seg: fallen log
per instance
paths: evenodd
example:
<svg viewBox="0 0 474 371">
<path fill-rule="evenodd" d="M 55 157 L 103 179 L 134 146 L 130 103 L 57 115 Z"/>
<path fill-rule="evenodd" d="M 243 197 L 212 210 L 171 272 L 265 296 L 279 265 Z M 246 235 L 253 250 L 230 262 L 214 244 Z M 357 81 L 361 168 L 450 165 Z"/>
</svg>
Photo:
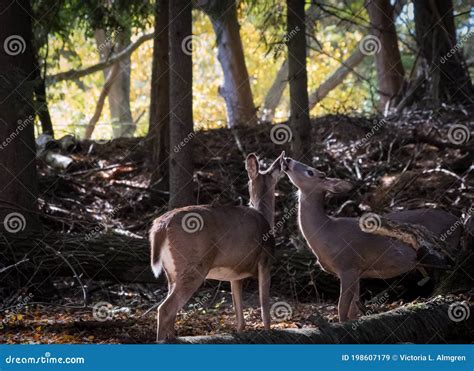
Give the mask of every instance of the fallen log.
<svg viewBox="0 0 474 371">
<path fill-rule="evenodd" d="M 380 344 L 395 343 L 460 343 L 472 340 L 472 333 L 474 333 L 474 316 L 470 316 L 474 304 L 465 302 L 450 302 L 446 297 L 439 297 L 425 303 L 412 304 L 384 313 L 362 317 L 355 321 L 333 324 L 327 323 L 316 329 L 293 329 L 262 331 L 257 331 L 209 336 L 182 337 L 172 341 L 173 343 L 190 344 L 341 344 L 363 344 L 376 343 Z"/>
</svg>

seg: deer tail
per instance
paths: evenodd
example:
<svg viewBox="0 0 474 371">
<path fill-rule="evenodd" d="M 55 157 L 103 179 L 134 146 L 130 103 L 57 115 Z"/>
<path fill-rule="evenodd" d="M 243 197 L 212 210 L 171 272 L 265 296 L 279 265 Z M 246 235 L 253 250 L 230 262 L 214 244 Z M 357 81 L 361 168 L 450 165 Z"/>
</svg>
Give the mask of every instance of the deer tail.
<svg viewBox="0 0 474 371">
<path fill-rule="evenodd" d="M 158 221 L 155 221 L 150 231 L 149 237 L 151 248 L 151 267 L 155 277 L 159 277 L 162 271 L 163 265 L 161 256 L 163 247 L 167 236 L 167 233 L 165 224 Z"/>
</svg>

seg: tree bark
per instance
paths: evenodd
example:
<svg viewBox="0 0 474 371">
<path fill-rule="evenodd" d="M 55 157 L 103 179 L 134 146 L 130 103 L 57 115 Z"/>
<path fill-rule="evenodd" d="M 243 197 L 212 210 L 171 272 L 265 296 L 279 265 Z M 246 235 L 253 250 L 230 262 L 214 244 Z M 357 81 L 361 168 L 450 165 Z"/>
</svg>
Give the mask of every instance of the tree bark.
<svg viewBox="0 0 474 371">
<path fill-rule="evenodd" d="M 169 143 L 170 130 L 169 125 L 169 96 L 170 92 L 169 75 L 169 45 L 168 34 L 169 12 L 169 0 L 157 0 L 155 7 L 155 34 L 153 50 L 150 103 L 150 115 L 149 122 L 148 139 L 151 146 L 153 170 L 151 178 L 151 183 L 153 188 L 161 179 L 160 188 L 165 190 L 169 190 L 169 168 L 168 161 L 170 148 Z"/>
<path fill-rule="evenodd" d="M 192 35 L 192 0 L 172 0 L 169 5 L 169 17 L 172 21 L 169 25 L 170 63 L 170 148 L 172 148 L 170 159 L 170 195 L 169 208 L 175 208 L 195 203 L 193 180 L 193 140 L 189 140 L 194 136 L 193 124 L 192 79 L 192 55 L 184 46 Z"/>
<path fill-rule="evenodd" d="M 456 39 L 456 31 L 453 14 L 453 0 L 426 1 L 422 0 L 415 0 L 414 4 L 416 40 L 424 61 L 426 81 L 426 96 L 433 101 L 433 105 L 438 106 L 440 102 L 452 103 L 471 104 L 474 90 L 462 53 L 462 43 L 458 43 Z"/>
<path fill-rule="evenodd" d="M 402 307 L 384 313 L 363 317 L 355 321 L 350 321 L 342 323 L 330 324 L 321 319 L 316 319 L 319 329 L 294 329 L 263 331 L 254 331 L 239 333 L 210 336 L 183 337 L 176 339 L 175 343 L 188 344 L 338 344 L 393 344 L 410 342 L 411 343 L 455 343 L 469 341 L 474 330 L 474 316 L 469 316 L 463 321 L 455 322 L 450 317 L 450 302 L 443 298 L 438 298 L 423 304 L 415 304 Z M 472 304 L 456 302 L 455 305 L 465 305 L 471 312 L 474 308 Z"/>
<path fill-rule="evenodd" d="M 376 50 L 375 59 L 378 82 L 378 87 L 380 98 L 379 106 L 383 112 L 387 109 L 396 105 L 402 92 L 404 85 L 404 70 L 398 45 L 398 38 L 394 21 L 394 9 L 389 0 L 367 0 L 365 5 L 369 15 L 371 26 L 371 34 L 376 37 L 379 41 L 380 50 Z"/>
<path fill-rule="evenodd" d="M 13 2 L 6 0 L 0 0 L 0 39 L 2 43 L 0 50 L 0 195 L 0 229 L 9 233 L 14 233 L 24 229 L 35 229 L 39 227 L 36 213 L 37 201 L 37 191 L 36 156 L 34 134 L 34 103 L 33 98 L 35 87 L 35 80 L 34 51 L 32 46 L 31 11 L 29 0 L 21 0 Z"/>
<path fill-rule="evenodd" d="M 42 134 L 52 135 L 50 136 L 54 138 L 54 131 L 48 105 L 46 88 L 45 81 L 41 73 L 40 69 L 40 65 L 38 61 L 38 57 L 35 52 L 35 73 L 36 79 L 35 92 L 35 110 L 41 122 Z"/>
<path fill-rule="evenodd" d="M 290 108 L 291 112 L 290 121 L 290 125 L 292 129 L 293 139 L 291 148 L 294 157 L 303 161 L 311 161 L 310 151 L 311 145 L 311 127 L 309 115 L 309 108 L 307 84 L 306 51 L 306 32 L 305 21 L 304 0 L 287 0 L 287 26 L 289 77 L 290 89 Z"/>
<path fill-rule="evenodd" d="M 279 104 L 284 91 L 288 82 L 288 58 L 285 58 L 281 65 L 271 86 L 265 97 L 262 109 L 261 108 L 262 116 L 262 121 L 269 122 L 273 121 L 275 111 Z M 312 2 L 306 12 L 306 25 L 307 41 L 306 39 L 307 46 L 314 42 L 314 27 L 318 14 L 318 6 Z"/>
<path fill-rule="evenodd" d="M 214 0 L 206 3 L 203 9 L 210 17 L 215 32 L 218 51 L 218 59 L 221 65 L 224 76 L 224 85 L 218 89 L 225 101 L 227 110 L 227 121 L 230 128 L 249 125 L 255 125 L 257 122 L 256 109 L 254 104 L 248 71 L 246 65 L 237 14 L 236 0 Z"/>
<path fill-rule="evenodd" d="M 130 105 L 130 98 L 131 54 L 116 62 L 119 66 L 119 71 L 114 83 L 112 85 L 108 97 L 112 128 L 113 138 L 123 137 L 130 137 L 134 134 L 136 127 L 132 117 Z M 121 30 L 114 35 L 107 35 L 104 29 L 97 29 L 94 33 L 100 56 L 102 62 L 108 59 L 114 51 L 118 53 L 124 50 L 130 43 L 130 29 Z M 108 67 L 103 72 L 106 79 L 112 67 Z"/>
</svg>

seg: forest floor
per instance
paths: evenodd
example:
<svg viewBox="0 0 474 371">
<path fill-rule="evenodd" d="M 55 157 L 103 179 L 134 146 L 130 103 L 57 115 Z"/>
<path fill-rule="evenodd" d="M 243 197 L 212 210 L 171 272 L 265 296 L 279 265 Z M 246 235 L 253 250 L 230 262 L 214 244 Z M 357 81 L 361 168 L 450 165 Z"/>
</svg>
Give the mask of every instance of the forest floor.
<svg viewBox="0 0 474 371">
<path fill-rule="evenodd" d="M 460 135 L 470 135 L 474 129 L 472 114 L 461 109 L 448 107 L 437 111 L 412 111 L 385 119 L 343 116 L 327 116 L 313 120 L 313 149 L 314 166 L 330 176 L 350 180 L 356 187 L 351 194 L 327 199 L 328 213 L 339 216 L 357 216 L 368 211 L 379 212 L 427 207 L 443 208 L 463 219 L 474 200 L 473 153 L 472 142 L 460 140 L 453 128 L 461 128 Z M 73 162 L 66 171 L 59 171 L 39 160 L 39 174 L 41 220 L 46 229 L 63 232 L 65 236 L 75 233 L 114 233 L 145 238 L 152 220 L 166 210 L 167 193 L 155 189 L 150 183 L 152 169 L 146 140 L 138 138 L 124 138 L 106 142 L 81 141 L 66 149 L 54 148 L 50 149 L 71 158 Z M 155 341 L 155 305 L 165 297 L 166 289 L 162 282 L 156 285 L 120 285 L 108 282 L 88 282 L 92 299 L 85 305 L 79 289 L 72 278 L 56 279 L 54 304 L 27 297 L 28 289 L 6 302 L 0 310 L 0 342 L 15 343 L 146 343 Z M 290 147 L 288 143 L 279 144 L 271 141 L 271 125 L 261 125 L 256 128 L 243 129 L 236 132 L 224 129 L 199 132 L 193 137 L 196 169 L 195 179 L 199 203 L 244 204 L 248 202 L 247 177 L 244 166 L 245 153 L 255 152 L 268 162 Z M 311 258 L 311 262 L 290 269 L 283 261 L 285 273 L 277 277 L 272 289 L 272 302 L 284 302 L 287 315 L 281 322 L 273 320 L 274 328 L 293 328 L 316 327 L 310 316 L 317 311 L 330 322 L 337 320 L 337 284 L 328 285 Z M 218 285 L 212 282 L 205 285 L 178 316 L 177 327 L 179 336 L 234 332 L 235 320 L 228 284 Z M 430 296 L 429 292 L 407 294 L 407 287 L 417 281 L 412 281 L 362 287 L 369 314 L 387 311 L 413 300 L 423 301 Z M 277 235 L 277 250 L 300 251 L 307 249 L 298 232 L 295 220 L 287 220 Z M 244 287 L 247 329 L 262 328 L 255 285 L 251 282 Z M 275 221 L 280 220 L 285 212 L 295 207 L 295 190 L 285 178 L 277 186 Z M 461 299 L 470 301 L 472 292 L 455 294 Z M 377 301 L 388 289 L 390 300 Z"/>
</svg>

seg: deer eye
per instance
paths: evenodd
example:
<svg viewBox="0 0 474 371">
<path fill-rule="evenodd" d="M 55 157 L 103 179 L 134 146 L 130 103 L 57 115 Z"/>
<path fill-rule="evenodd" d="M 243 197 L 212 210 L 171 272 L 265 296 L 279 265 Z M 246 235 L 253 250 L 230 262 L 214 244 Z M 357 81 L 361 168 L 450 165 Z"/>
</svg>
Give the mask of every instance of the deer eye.
<svg viewBox="0 0 474 371">
<path fill-rule="evenodd" d="M 314 172 L 311 170 L 307 170 L 306 172 L 308 176 L 313 177 L 314 176 Z"/>
</svg>

